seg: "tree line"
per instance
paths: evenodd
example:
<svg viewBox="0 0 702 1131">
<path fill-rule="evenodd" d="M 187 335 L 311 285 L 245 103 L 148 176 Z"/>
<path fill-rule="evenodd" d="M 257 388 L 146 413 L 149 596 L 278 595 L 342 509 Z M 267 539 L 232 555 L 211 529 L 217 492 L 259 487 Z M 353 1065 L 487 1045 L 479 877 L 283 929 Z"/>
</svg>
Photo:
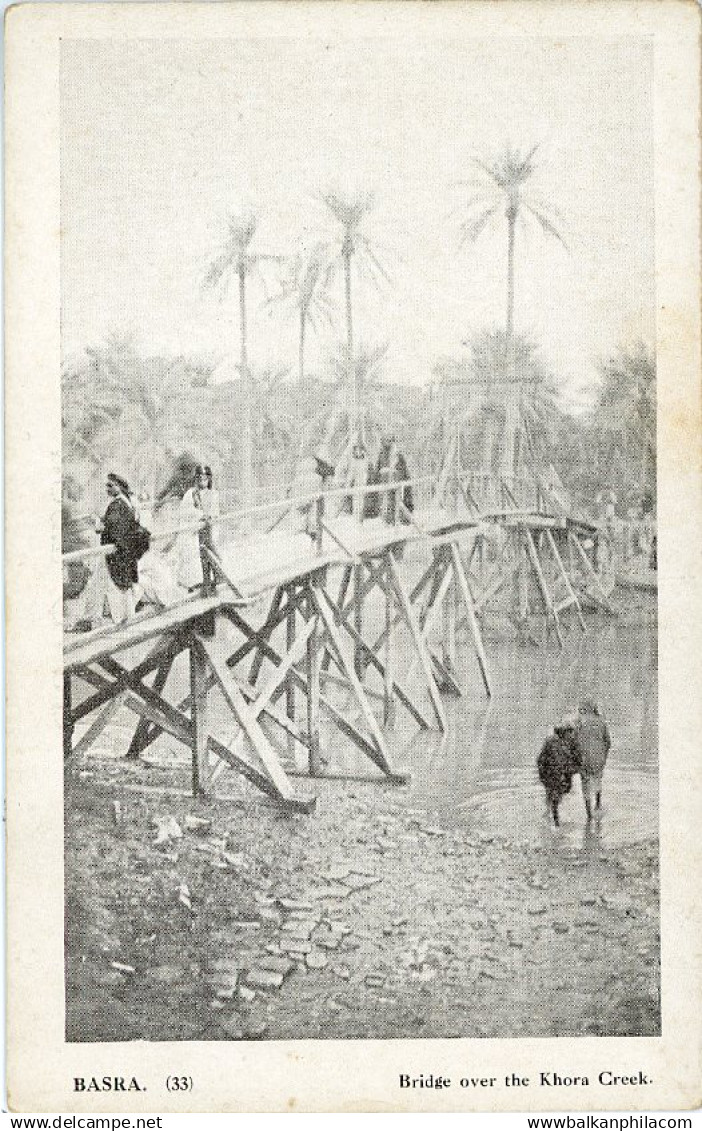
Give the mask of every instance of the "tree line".
<svg viewBox="0 0 702 1131">
<path fill-rule="evenodd" d="M 326 192 L 321 200 L 335 224 L 336 237 L 283 257 L 257 248 L 258 218 L 252 214 L 231 216 L 221 246 L 207 266 L 201 285 L 237 306 L 239 335 L 238 380 L 219 378 L 220 357 L 170 357 L 151 355 L 118 331 L 64 362 L 62 372 L 64 466 L 77 494 L 112 463 L 153 498 L 182 452 L 205 453 L 220 469 L 221 482 L 237 505 L 249 506 L 263 494 L 280 495 L 291 482 L 297 460 L 317 446 L 332 454 L 355 442 L 364 445 L 379 435 L 396 434 L 416 474 L 439 469 L 450 435 L 460 430 L 462 461 L 469 466 L 511 476 L 550 462 L 581 503 L 590 508 L 599 491 L 613 489 L 621 503 L 655 490 L 655 359 L 642 343 L 629 343 L 598 365 L 601 381 L 592 410 L 577 417 L 564 412 L 559 400 L 557 376 L 548 370 L 536 341 L 515 329 L 515 264 L 519 231 L 533 225 L 567 249 L 559 215 L 531 190 L 536 148 L 525 153 L 507 148 L 491 163 L 475 157 L 468 178 L 457 185 L 461 198 L 457 247 L 473 244 L 492 227 L 506 243 L 505 317 L 502 325 L 468 335 L 458 355 L 437 360 L 425 386 L 398 386 L 383 380 L 388 342 L 367 343 L 357 331 L 353 296 L 360 285 L 390 286 L 390 277 L 366 228 L 374 207 L 372 195 Z M 294 315 L 299 329 L 296 364 L 286 359 L 277 367 L 262 368 L 249 356 L 250 282 L 255 275 L 271 270 L 277 283 L 262 305 Z M 329 348 L 320 372 L 308 373 L 306 351 L 311 333 L 325 339 Z"/>
</svg>

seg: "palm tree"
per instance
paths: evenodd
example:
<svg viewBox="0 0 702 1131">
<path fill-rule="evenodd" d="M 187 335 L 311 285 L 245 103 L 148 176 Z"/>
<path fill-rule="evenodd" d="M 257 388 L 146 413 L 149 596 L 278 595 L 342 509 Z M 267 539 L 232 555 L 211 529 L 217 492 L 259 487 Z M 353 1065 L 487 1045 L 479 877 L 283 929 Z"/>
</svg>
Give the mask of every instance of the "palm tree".
<svg viewBox="0 0 702 1131">
<path fill-rule="evenodd" d="M 265 261 L 280 262 L 281 256 L 253 252 L 251 247 L 259 222 L 255 215 L 250 213 L 230 216 L 228 231 L 221 250 L 211 262 L 205 276 L 204 285 L 206 289 L 214 289 L 226 284 L 233 275 L 238 279 L 240 343 L 240 372 L 245 386 L 250 382 L 248 358 L 246 284 L 250 275 Z M 254 497 L 253 476 L 252 411 L 251 398 L 245 394 L 243 407 L 242 448 L 242 498 L 245 509 L 252 506 Z"/>
<path fill-rule="evenodd" d="M 627 461 L 632 469 L 636 466 L 641 494 L 655 485 L 656 441 L 656 359 L 641 341 L 631 348 L 622 348 L 601 366 L 603 381 L 595 414 L 596 423 L 614 443 L 616 453 Z"/>
<path fill-rule="evenodd" d="M 64 459 L 86 484 L 103 473 L 108 462 L 135 486 L 144 488 L 153 498 L 176 453 L 192 444 L 209 455 L 218 455 L 221 450 L 215 426 L 217 418 L 211 407 L 213 392 L 208 383 L 213 367 L 209 360 L 192 360 L 180 357 L 145 356 L 137 350 L 131 338 L 112 333 L 102 343 L 88 347 L 80 357 L 67 359 L 62 368 Z"/>
<path fill-rule="evenodd" d="M 377 284 L 380 280 L 391 281 L 378 259 L 367 236 L 360 230 L 362 223 L 373 207 L 373 196 L 369 193 L 361 193 L 348 197 L 331 190 L 323 194 L 323 201 L 341 227 L 341 240 L 339 252 L 343 268 L 345 296 L 346 328 L 346 374 L 348 386 L 353 393 L 354 440 L 363 446 L 364 438 L 361 404 L 361 392 L 354 360 L 353 339 L 352 282 L 352 262 L 357 262 Z"/>
<path fill-rule="evenodd" d="M 497 159 L 489 164 L 478 158 L 471 159 L 478 172 L 475 177 L 459 183 L 472 189 L 473 193 L 467 203 L 467 215 L 459 229 L 459 247 L 476 241 L 494 218 L 500 217 L 503 207 L 507 225 L 507 294 L 506 335 L 508 340 L 513 333 L 515 243 L 517 224 L 535 221 L 544 233 L 556 239 L 565 247 L 565 242 L 557 226 L 557 213 L 525 187 L 535 171 L 534 158 L 538 145 L 525 154 L 507 147 Z"/>
<path fill-rule="evenodd" d="M 537 346 L 529 337 L 514 333 L 508 338 L 505 331 L 487 331 L 479 334 L 470 342 L 470 355 L 460 362 L 446 361 L 436 366 L 436 373 L 445 390 L 444 406 L 451 401 L 451 387 L 461 389 L 443 415 L 451 416 L 460 411 L 460 400 L 464 400 L 466 388 L 473 389 L 478 395 L 468 412 L 468 444 L 472 450 L 481 450 L 481 467 L 494 474 L 501 472 L 508 478 L 523 471 L 526 464 L 545 461 L 559 416 L 554 380 L 541 359 Z"/>
<path fill-rule="evenodd" d="M 361 343 L 355 352 L 352 379 L 353 387 L 358 390 L 358 400 L 351 407 L 348 400 L 349 378 L 347 349 L 343 347 L 329 360 L 333 381 L 326 383 L 329 392 L 321 409 L 314 414 L 302 434 L 301 451 L 309 450 L 315 440 L 323 450 L 344 452 L 351 448 L 360 434 L 366 436 L 375 431 L 397 430 L 401 423 L 397 412 L 393 413 L 382 395 L 383 368 L 388 350 L 388 344 L 372 345 Z"/>
<path fill-rule="evenodd" d="M 300 253 L 290 260 L 279 291 L 267 300 L 267 305 L 284 304 L 293 309 L 299 320 L 298 378 L 303 383 L 305 376 L 305 354 L 306 334 L 308 326 L 316 333 L 322 323 L 332 327 L 334 306 L 329 289 L 333 268 L 329 260 L 328 249 L 322 244 L 317 244 L 308 254 Z"/>
</svg>

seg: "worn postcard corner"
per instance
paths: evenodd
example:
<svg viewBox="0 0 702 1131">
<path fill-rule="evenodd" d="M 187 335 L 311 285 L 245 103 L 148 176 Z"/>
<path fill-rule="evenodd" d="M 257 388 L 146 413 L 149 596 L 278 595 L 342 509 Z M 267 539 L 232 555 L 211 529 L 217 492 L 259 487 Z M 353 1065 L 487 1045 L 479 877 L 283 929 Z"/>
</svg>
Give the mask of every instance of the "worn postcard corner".
<svg viewBox="0 0 702 1131">
<path fill-rule="evenodd" d="M 14 6 L 6 16 L 6 309 L 8 1088 L 13 1111 L 686 1111 L 699 1105 L 702 1001 L 700 906 L 701 557 L 699 12 L 693 3 L 378 3 L 48 4 Z"/>
</svg>

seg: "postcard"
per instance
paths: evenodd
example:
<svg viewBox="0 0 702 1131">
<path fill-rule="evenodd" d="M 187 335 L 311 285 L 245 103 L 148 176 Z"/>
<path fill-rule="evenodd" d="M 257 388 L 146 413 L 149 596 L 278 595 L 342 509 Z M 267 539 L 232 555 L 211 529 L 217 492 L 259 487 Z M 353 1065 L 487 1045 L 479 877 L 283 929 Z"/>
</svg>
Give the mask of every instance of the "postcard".
<svg viewBox="0 0 702 1131">
<path fill-rule="evenodd" d="M 700 1106 L 702 733 L 699 7 L 691 2 L 236 2 L 17 4 L 6 13 L 6 315 L 8 1088 L 17 1112 L 684 1111 Z"/>
</svg>

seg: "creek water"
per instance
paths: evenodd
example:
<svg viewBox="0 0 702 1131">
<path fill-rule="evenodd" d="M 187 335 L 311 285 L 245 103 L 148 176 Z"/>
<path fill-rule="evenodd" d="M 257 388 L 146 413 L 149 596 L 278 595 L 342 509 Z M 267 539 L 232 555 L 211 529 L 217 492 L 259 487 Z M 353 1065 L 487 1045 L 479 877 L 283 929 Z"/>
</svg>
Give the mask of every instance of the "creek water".
<svg viewBox="0 0 702 1131">
<path fill-rule="evenodd" d="M 561 841 L 575 845 L 628 843 L 658 834 L 657 632 L 654 625 L 629 627 L 614 624 L 589 626 L 587 634 L 571 631 L 561 652 L 553 642 L 544 648 L 493 639 L 488 648 L 494 687 L 492 698 L 487 701 L 477 677 L 477 666 L 465 647 L 459 655 L 466 692 L 462 698 L 445 699 L 449 725 L 443 740 L 428 742 L 425 731 L 404 750 L 404 763 L 414 776 L 406 796 L 407 804 L 432 810 L 443 817 L 498 836 L 530 843 Z M 536 757 L 547 734 L 564 715 L 572 714 L 584 697 L 594 699 L 610 727 L 612 746 L 605 774 L 602 812 L 588 828 L 578 777 L 561 805 L 561 828 L 554 829 L 546 808 L 545 797 L 536 772 Z"/>
<path fill-rule="evenodd" d="M 505 632 L 486 633 L 486 648 L 492 677 L 493 697 L 486 698 L 474 653 L 465 639 L 459 645 L 457 674 L 465 692 L 461 697 L 443 696 L 449 726 L 444 736 L 434 729 L 420 731 L 400 706 L 395 727 L 385 732 L 394 768 L 410 771 L 409 785 L 389 788 L 389 796 L 401 804 L 435 814 L 444 823 L 453 823 L 520 843 L 585 846 L 631 843 L 658 835 L 657 636 L 655 622 L 631 625 L 592 617 L 585 635 L 573 624 L 560 651 L 552 633 L 540 645 L 509 639 Z M 610 729 L 613 742 L 605 774 L 602 813 L 588 827 L 578 777 L 561 805 L 559 830 L 552 825 L 536 770 L 536 756 L 555 723 L 575 710 L 585 697 L 595 700 Z M 321 722 L 321 741 L 332 773 L 365 776 L 376 771 L 323 715 Z M 133 717 L 123 710 L 100 744 L 104 753 L 122 760 L 134 725 Z M 188 766 L 189 753 L 165 736 L 146 752 L 145 761 Z M 365 731 L 365 724 L 350 693 L 326 683 L 325 693 L 350 722 Z M 251 788 L 225 767 L 214 789 L 219 796 L 237 797 Z M 234 741 L 237 729 L 224 705 L 212 702 L 218 735 L 226 742 Z M 397 655 L 397 671 L 421 694 L 411 659 Z M 174 671 L 175 682 L 187 688 L 187 670 Z M 296 779 L 302 792 L 315 791 L 315 783 Z M 352 782 L 337 781 L 329 789 L 353 789 Z M 304 727 L 304 702 L 298 697 L 299 724 Z M 298 746 L 295 758 L 301 768 L 307 756 Z M 423 703 L 428 719 L 432 716 L 425 696 Z"/>
</svg>

